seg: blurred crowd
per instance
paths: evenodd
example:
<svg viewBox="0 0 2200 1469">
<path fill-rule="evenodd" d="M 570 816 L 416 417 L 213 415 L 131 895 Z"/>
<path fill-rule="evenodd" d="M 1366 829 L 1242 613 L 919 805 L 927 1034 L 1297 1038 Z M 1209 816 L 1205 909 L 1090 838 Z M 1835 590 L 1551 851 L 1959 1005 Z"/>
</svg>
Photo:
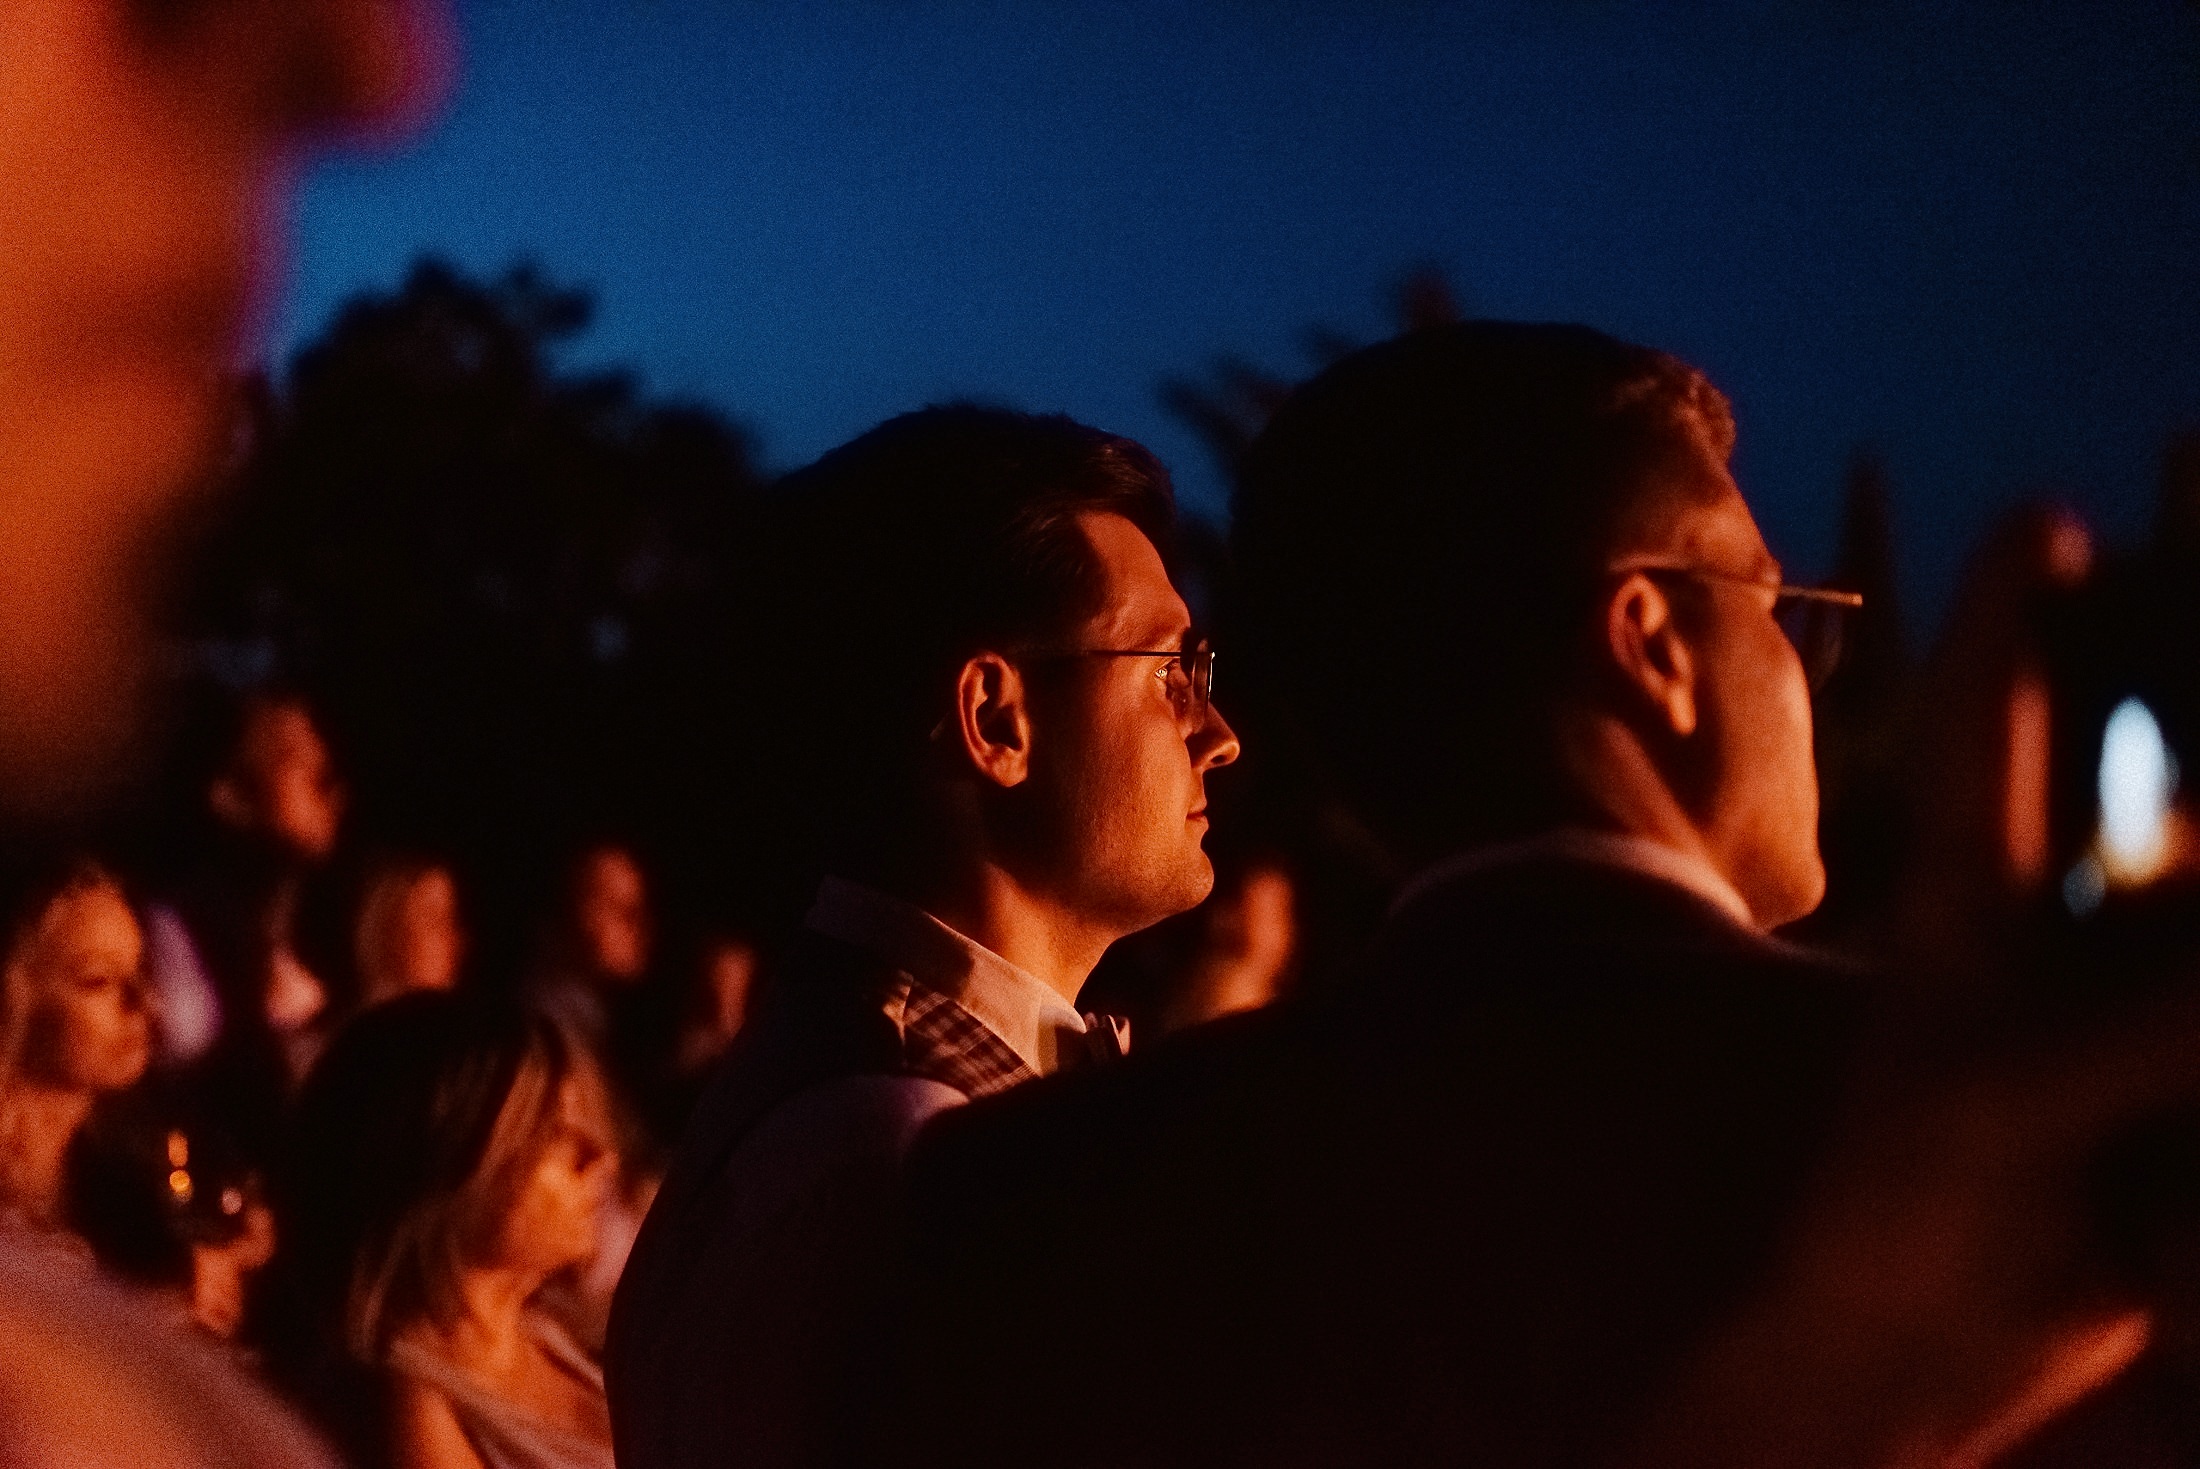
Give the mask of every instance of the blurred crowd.
<svg viewBox="0 0 2200 1469">
<path fill-rule="evenodd" d="M 690 1107 L 749 1013 L 765 940 L 667 913 L 661 883 L 635 840 L 592 833 L 530 867 L 541 878 L 520 909 L 525 942 L 485 954 L 461 863 L 448 852 L 357 837 L 348 783 L 314 702 L 299 690 L 271 684 L 204 700 L 181 814 L 102 845 L 48 834 L 16 844 L 6 865 L 0 958 L 0 1195 L 12 1219 L 51 1248 L 134 1284 L 311 1408 L 357 1463 L 386 1461 L 393 1383 L 361 1364 L 402 1364 L 434 1383 L 497 1380 L 523 1334 L 593 1382 L 614 1284 Z M 1295 962 L 1294 881 L 1274 856 L 1249 863 L 1199 926 L 1128 955 L 1116 986 L 1156 1034 L 1269 1002 Z M 609 1433 L 599 1392 L 568 1406 L 597 1441 Z"/>
</svg>

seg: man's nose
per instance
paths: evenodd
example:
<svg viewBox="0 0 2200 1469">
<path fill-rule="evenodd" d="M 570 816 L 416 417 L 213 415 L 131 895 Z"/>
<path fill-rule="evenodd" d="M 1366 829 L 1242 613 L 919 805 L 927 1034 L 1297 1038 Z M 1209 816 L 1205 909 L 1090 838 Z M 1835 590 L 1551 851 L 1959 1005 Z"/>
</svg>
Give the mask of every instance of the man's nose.
<svg viewBox="0 0 2200 1469">
<path fill-rule="evenodd" d="M 1194 767 L 1202 770 L 1215 768 L 1233 763 L 1241 753 L 1241 742 L 1219 710 L 1210 704 L 1207 709 L 1205 720 L 1190 741 Z"/>
</svg>

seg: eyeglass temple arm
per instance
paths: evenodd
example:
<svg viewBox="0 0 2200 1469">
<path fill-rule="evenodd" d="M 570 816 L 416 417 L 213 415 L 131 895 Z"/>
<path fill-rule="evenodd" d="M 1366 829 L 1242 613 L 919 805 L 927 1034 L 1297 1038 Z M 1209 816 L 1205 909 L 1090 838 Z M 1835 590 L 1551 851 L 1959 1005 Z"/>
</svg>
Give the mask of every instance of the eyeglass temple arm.
<svg viewBox="0 0 2200 1469">
<path fill-rule="evenodd" d="M 1860 608 L 1865 604 L 1862 593 L 1830 588 L 1794 586 L 1783 585 L 1778 590 L 1781 596 L 1852 608 Z"/>
</svg>

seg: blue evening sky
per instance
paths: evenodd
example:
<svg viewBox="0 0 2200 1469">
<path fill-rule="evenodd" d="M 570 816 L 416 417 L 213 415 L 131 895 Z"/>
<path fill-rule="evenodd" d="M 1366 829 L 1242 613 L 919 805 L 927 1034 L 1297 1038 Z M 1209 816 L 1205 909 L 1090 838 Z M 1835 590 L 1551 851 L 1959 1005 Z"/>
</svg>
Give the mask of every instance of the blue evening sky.
<svg viewBox="0 0 2200 1469">
<path fill-rule="evenodd" d="M 280 343 L 295 346 L 355 290 L 391 288 L 424 250 L 487 273 L 526 257 L 599 297 L 583 360 L 634 366 L 652 391 L 707 399 L 751 428 L 773 468 L 789 468 L 893 412 L 960 395 L 1069 412 L 1148 441 L 1171 462 L 1192 507 L 1218 512 L 1221 486 L 1198 441 L 1159 408 L 1155 384 L 1231 352 L 1296 375 L 1312 324 L 1372 338 L 1387 325 L 1389 287 L 1416 262 L 1440 264 L 1480 314 L 1586 321 L 1696 360 L 1735 396 L 1743 430 L 1737 468 L 1776 548 L 1807 570 L 1829 556 L 1840 475 L 1854 445 L 1876 445 L 1892 471 L 1907 583 L 1927 610 L 1997 507 L 2054 488 L 2123 534 L 2143 527 L 2162 436 L 2200 421 L 2200 13 L 2176 0 L 1264 0 L 482 0 L 462 8 L 463 80 L 437 129 L 399 154 L 321 169 L 305 192 Z"/>
</svg>

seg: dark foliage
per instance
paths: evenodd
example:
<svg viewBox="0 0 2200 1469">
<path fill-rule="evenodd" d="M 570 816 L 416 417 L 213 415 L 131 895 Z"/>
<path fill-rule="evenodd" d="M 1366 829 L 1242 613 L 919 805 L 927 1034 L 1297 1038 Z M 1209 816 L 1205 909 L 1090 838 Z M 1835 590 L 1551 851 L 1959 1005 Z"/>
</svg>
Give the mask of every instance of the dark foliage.
<svg viewBox="0 0 2200 1469">
<path fill-rule="evenodd" d="M 541 887 L 544 861 L 588 833 L 615 831 L 656 844 L 694 841 L 697 822 L 689 779 L 703 736 L 690 673 L 711 666 L 762 481 L 745 434 L 708 409 L 649 400 L 625 374 L 570 372 L 558 359 L 590 321 L 591 301 L 523 266 L 490 283 L 423 261 L 396 294 L 354 299 L 262 402 L 251 450 L 207 555 L 188 616 L 200 675 L 238 685 L 276 677 L 307 686 L 324 707 L 356 796 L 357 829 L 374 839 L 417 842 L 461 854 L 492 929 L 500 901 Z"/>
</svg>

